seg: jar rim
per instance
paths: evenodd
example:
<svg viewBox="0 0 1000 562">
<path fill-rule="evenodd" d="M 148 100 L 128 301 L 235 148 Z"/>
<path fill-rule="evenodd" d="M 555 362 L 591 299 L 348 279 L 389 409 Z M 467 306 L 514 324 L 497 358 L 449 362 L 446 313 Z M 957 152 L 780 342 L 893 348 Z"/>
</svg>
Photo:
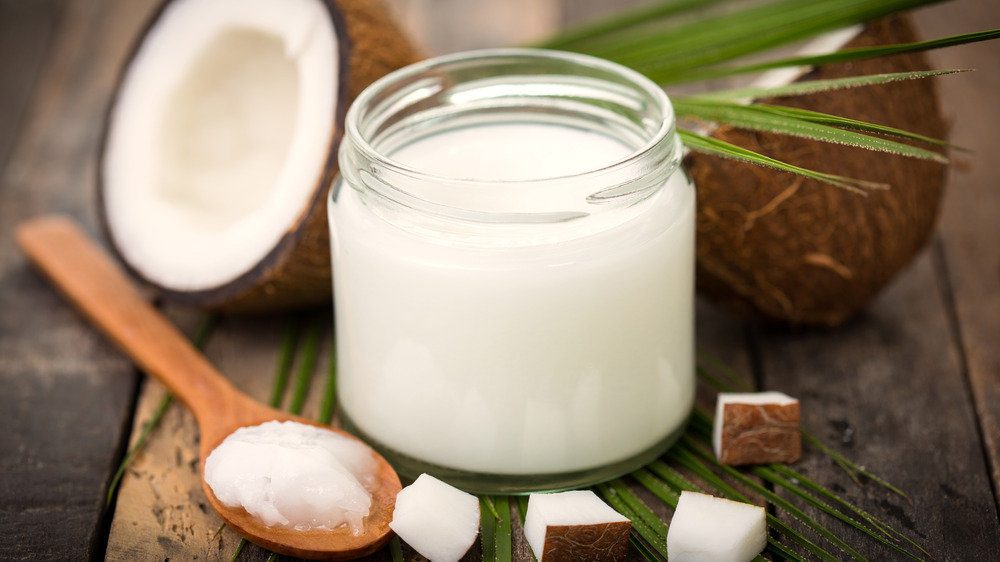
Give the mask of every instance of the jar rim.
<svg viewBox="0 0 1000 562">
<path fill-rule="evenodd" d="M 430 58 L 395 71 L 374 82 L 357 97 L 347 112 L 341 152 L 340 172 L 352 186 L 364 185 L 399 203 L 433 213 L 451 215 L 457 212 L 476 222 L 484 215 L 495 215 L 489 219 L 537 222 L 558 222 L 592 214 L 599 207 L 629 205 L 648 196 L 680 166 L 680 144 L 675 127 L 673 108 L 665 91 L 645 76 L 617 63 L 583 54 L 535 48 L 496 48 L 461 52 Z M 405 121 L 436 112 L 456 111 L 457 105 L 434 107 L 439 95 L 460 98 L 462 103 L 495 104 L 506 99 L 514 109 L 525 100 L 586 105 L 581 98 L 622 121 L 616 125 L 634 137 L 627 154 L 607 164 L 567 174 L 514 180 L 446 177 L 396 161 L 383 146 L 385 138 L 423 127 L 430 117 L 415 124 Z M 465 207 L 464 202 L 427 201 L 395 184 L 414 185 L 433 184 L 437 190 L 454 188 L 451 193 L 471 194 L 470 186 L 483 190 L 496 189 L 528 193 L 543 188 L 562 193 L 561 202 L 548 209 L 536 209 L 528 213 L 494 209 L 484 213 Z M 494 86 L 510 86 L 515 75 L 520 94 L 493 96 Z M 582 89 L 578 99 L 557 88 Z M 412 113 L 395 123 L 385 115 Z M 607 110 L 589 98 L 598 89 L 597 101 L 614 107 Z"/>
<path fill-rule="evenodd" d="M 666 92 L 643 74 L 622 65 L 597 57 L 566 51 L 532 48 L 490 48 L 452 53 L 423 60 L 392 72 L 378 79 L 360 93 L 348 109 L 345 127 L 357 149 L 365 153 L 370 157 L 388 160 L 390 164 L 413 175 L 433 177 L 437 175 L 401 163 L 378 151 L 362 133 L 358 125 L 361 111 L 392 85 L 459 63 L 465 65 L 486 62 L 499 59 L 546 59 L 568 63 L 575 66 L 601 70 L 608 74 L 620 76 L 639 88 L 662 108 L 664 115 L 659 128 L 646 144 L 633 150 L 629 155 L 604 167 L 614 167 L 636 157 L 657 143 L 661 142 L 673 132 L 674 115 L 672 105 Z M 474 178 L 476 182 L 495 183 L 505 183 L 505 181 Z M 558 177 L 569 177 L 586 174 L 597 170 L 589 170 Z M 544 181 L 551 178 L 538 178 L 517 181 L 522 182 Z"/>
</svg>

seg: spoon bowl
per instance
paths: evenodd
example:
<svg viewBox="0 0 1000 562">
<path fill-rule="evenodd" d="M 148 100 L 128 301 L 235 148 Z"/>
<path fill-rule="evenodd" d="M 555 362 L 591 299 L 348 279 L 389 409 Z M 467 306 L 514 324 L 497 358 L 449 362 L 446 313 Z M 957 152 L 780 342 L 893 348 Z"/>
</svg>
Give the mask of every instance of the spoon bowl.
<svg viewBox="0 0 1000 562">
<path fill-rule="evenodd" d="M 317 426 L 357 440 L 347 433 L 265 405 L 244 394 L 229 383 L 179 331 L 148 303 L 108 255 L 68 218 L 55 216 L 34 219 L 17 226 L 16 238 L 23 251 L 78 308 L 145 372 L 157 378 L 192 411 L 200 431 L 200 468 L 202 487 L 209 503 L 227 525 L 249 541 L 275 552 L 295 557 L 322 560 L 347 560 L 371 554 L 384 546 L 393 535 L 389 525 L 401 483 L 392 466 L 372 449 L 376 463 L 376 483 L 371 490 L 372 506 L 362 533 L 355 535 L 346 524 L 333 530 L 298 530 L 269 527 L 240 507 L 228 507 L 218 499 L 204 479 L 205 458 L 229 435 L 239 428 L 258 425 L 268 421 L 292 421 Z"/>
<path fill-rule="evenodd" d="M 368 490 L 373 494 L 371 512 L 365 520 L 365 532 L 355 536 L 346 524 L 332 530 L 309 530 L 303 531 L 265 526 L 243 508 L 227 506 L 218 499 L 204 478 L 204 464 L 210 453 L 229 435 L 240 428 L 254 426 L 270 421 L 291 421 L 314 426 L 356 439 L 347 433 L 311 420 L 266 406 L 240 393 L 229 396 L 240 414 L 225 418 L 215 417 L 209 422 L 199 421 L 200 439 L 200 468 L 202 488 L 211 506 L 230 527 L 244 538 L 269 550 L 293 557 L 322 560 L 349 560 L 371 554 L 383 547 L 393 537 L 388 525 L 392 519 L 395 497 L 401 487 L 399 477 L 389 463 L 372 451 L 377 460 L 376 488 Z"/>
</svg>

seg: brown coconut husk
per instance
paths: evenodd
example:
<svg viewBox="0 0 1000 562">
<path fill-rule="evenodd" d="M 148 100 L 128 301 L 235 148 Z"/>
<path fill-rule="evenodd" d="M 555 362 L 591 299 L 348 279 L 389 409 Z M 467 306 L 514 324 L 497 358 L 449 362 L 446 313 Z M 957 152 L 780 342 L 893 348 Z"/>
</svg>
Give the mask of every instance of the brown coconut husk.
<svg viewBox="0 0 1000 562">
<path fill-rule="evenodd" d="M 927 244 L 934 229 L 944 184 L 946 167 L 940 163 L 768 133 L 749 132 L 722 127 L 712 136 L 805 168 L 888 184 L 891 188 L 862 195 L 796 175 L 701 154 L 691 154 L 685 162 L 697 185 L 697 285 L 699 292 L 727 308 L 755 318 L 795 325 L 838 325 L 859 312 Z M 933 80 L 925 79 L 766 101 L 900 128 L 935 138 L 944 138 L 946 130 Z M 917 53 L 821 67 L 801 79 L 825 79 L 856 75 L 924 70 L 931 68 L 923 55 Z M 872 23 L 844 48 L 914 42 L 916 35 L 907 17 L 895 17 Z"/>
<path fill-rule="evenodd" d="M 301 308 L 329 303 L 332 299 L 330 244 L 325 195 L 337 170 L 337 152 L 342 134 L 345 114 L 353 99 L 366 87 L 389 72 L 417 61 L 422 57 L 395 23 L 380 0 L 321 0 L 330 13 L 339 47 L 339 69 L 336 124 L 323 170 L 317 170 L 317 179 L 308 203 L 280 241 L 256 266 L 236 279 L 219 287 L 200 291 L 180 291 L 150 283 L 125 260 L 115 246 L 115 239 L 104 214 L 102 182 L 98 177 L 98 206 L 102 226 L 113 251 L 133 275 L 144 280 L 166 300 L 227 312 L 260 312 Z M 148 31 L 171 0 L 165 0 L 146 27 Z M 110 113 L 104 122 L 106 131 Z"/>
</svg>

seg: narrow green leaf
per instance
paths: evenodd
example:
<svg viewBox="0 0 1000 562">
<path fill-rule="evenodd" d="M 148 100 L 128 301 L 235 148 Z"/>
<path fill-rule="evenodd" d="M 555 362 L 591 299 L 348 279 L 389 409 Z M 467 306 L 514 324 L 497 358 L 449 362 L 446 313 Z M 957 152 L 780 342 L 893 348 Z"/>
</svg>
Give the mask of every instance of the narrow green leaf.
<svg viewBox="0 0 1000 562">
<path fill-rule="evenodd" d="M 512 558 L 512 526 L 510 504 L 510 496 L 502 495 L 493 497 L 494 504 L 499 515 L 495 536 L 496 544 L 496 562 L 511 562 Z"/>
<path fill-rule="evenodd" d="M 548 38 L 542 43 L 535 45 L 537 47 L 553 49 L 567 49 L 586 40 L 604 39 L 619 32 L 626 31 L 654 20 L 663 19 L 705 8 L 710 5 L 731 0 L 671 0 L 673 1 L 654 2 L 620 10 L 612 14 L 559 30 L 557 34 Z"/>
<path fill-rule="evenodd" d="M 696 118 L 708 122 L 725 124 L 734 127 L 743 129 L 776 133 L 912 157 L 947 163 L 947 159 L 935 152 L 894 141 L 803 119 L 791 113 L 773 109 L 774 106 L 746 105 L 719 101 L 696 101 L 689 99 L 675 100 L 674 107 L 678 115 Z"/>
<path fill-rule="evenodd" d="M 282 339 L 279 356 L 279 360 L 272 383 L 272 387 L 269 402 L 269 406 L 279 408 L 287 386 L 287 382 L 292 366 L 299 330 L 299 324 L 300 320 L 296 315 L 289 319 Z"/>
<path fill-rule="evenodd" d="M 786 163 L 729 143 L 679 128 L 678 133 L 686 147 L 695 151 L 763 166 L 797 174 L 812 179 L 823 182 L 860 194 L 865 194 L 864 189 L 883 189 L 889 187 L 884 184 L 813 171 Z"/>
<path fill-rule="evenodd" d="M 698 365 L 696 368 L 696 373 L 700 379 L 707 383 L 716 390 L 725 392 L 732 388 L 732 386 L 725 382 L 714 373 Z"/>
<path fill-rule="evenodd" d="M 512 539 L 510 505 L 510 497 L 503 495 L 497 496 L 479 496 L 482 514 L 481 524 L 482 560 L 492 562 L 512 562 Z"/>
<path fill-rule="evenodd" d="M 653 480 L 663 479 L 659 484 L 650 481 L 650 474 L 634 473 L 634 477 L 662 500 L 673 508 L 676 508 L 676 502 L 669 494 L 658 488 L 661 484 L 666 484 L 670 489 L 676 492 L 678 498 L 681 491 L 686 490 L 704 493 L 702 489 L 696 486 L 667 464 L 660 461 L 655 461 L 645 467 L 659 478 L 653 477 Z M 770 549 L 788 560 L 799 562 L 805 562 L 805 559 L 772 536 L 768 540 Z M 800 536 L 800 540 L 806 540 Z"/>
<path fill-rule="evenodd" d="M 689 422 L 689 428 L 706 443 L 710 443 L 712 435 L 714 422 L 714 416 L 706 410 L 696 405 L 692 412 L 691 418 Z"/>
<path fill-rule="evenodd" d="M 712 464 L 728 476 L 794 517 L 835 546 L 857 558 L 863 558 L 857 551 L 799 508 L 780 496 L 762 486 L 735 469 L 717 462 L 714 457 L 697 447 L 692 447 L 688 449 Z M 850 524 L 887 544 L 892 545 L 863 526 L 857 524 L 849 518 L 843 516 L 843 521 Z M 822 510 L 824 506 L 818 501 L 809 503 Z M 831 515 L 843 515 L 830 510 Z"/>
<path fill-rule="evenodd" d="M 835 509 L 825 502 L 802 489 L 795 482 L 800 481 L 797 475 L 794 480 L 786 478 L 778 473 L 779 464 L 772 467 L 761 466 L 750 468 L 753 474 L 795 495 L 810 505 L 866 534 L 878 541 L 913 559 L 921 559 L 915 554 L 910 552 L 891 539 L 903 538 L 927 554 L 923 549 L 900 533 L 856 507 L 842 501 L 838 502 L 856 515 L 858 519 L 853 518 L 842 512 Z M 748 480 L 740 474 L 741 481 Z M 774 494 L 768 493 L 768 497 Z M 869 523 L 870 527 L 863 523 Z M 784 499 L 780 501 L 787 503 Z M 823 527 L 823 532 L 827 532 Z"/>
<path fill-rule="evenodd" d="M 907 536 L 879 520 L 872 515 L 852 504 L 844 500 L 826 488 L 799 473 L 784 465 L 775 464 L 767 467 L 769 471 L 780 474 L 792 483 L 797 483 L 832 502 L 854 513 L 860 518 L 868 522 L 874 527 L 887 534 L 909 543 L 922 552 L 929 556 L 926 550 Z"/>
<path fill-rule="evenodd" d="M 398 536 L 394 536 L 390 541 L 389 545 L 390 555 L 393 562 L 404 562 L 404 557 L 403 555 L 401 541 Z"/>
<path fill-rule="evenodd" d="M 862 474 L 867 478 L 902 497 L 912 503 L 908 495 L 888 482 L 867 470 L 830 448 L 810 433 L 806 431 L 802 431 L 802 438 L 809 444 L 825 453 L 846 471 L 856 483 L 860 484 L 856 474 Z"/>
<path fill-rule="evenodd" d="M 229 562 L 235 562 L 235 561 L 247 543 L 246 539 L 241 538 L 241 539 L 231 557 Z"/>
<path fill-rule="evenodd" d="M 716 391 L 725 392 L 739 391 L 740 392 L 749 392 L 753 390 L 749 383 L 735 371 L 730 367 L 717 358 L 703 350 L 697 350 L 697 367 L 699 375 L 709 374 L 711 380 L 718 381 L 718 386 L 713 385 Z"/>
<path fill-rule="evenodd" d="M 788 115 L 803 120 L 838 127 L 879 134 L 894 136 L 944 147 L 956 148 L 960 150 L 966 150 L 939 139 L 932 138 L 896 128 L 830 115 L 803 109 L 771 105 L 759 104 L 755 106 L 767 111 Z"/>
<path fill-rule="evenodd" d="M 683 444 L 685 440 L 682 436 L 681 446 L 676 446 L 667 452 L 669 456 L 709 485 L 726 498 L 745 503 L 751 503 L 748 498 L 739 492 L 732 486 L 706 467 Z M 787 524 L 768 513 L 767 518 L 769 526 L 779 531 L 787 537 L 805 548 L 814 555 L 829 562 L 837 562 L 837 558 L 822 548 L 793 530 Z M 857 560 L 864 560 L 860 555 L 851 555 Z"/>
<path fill-rule="evenodd" d="M 795 551 L 789 546 L 773 537 L 769 537 L 768 542 L 768 547 L 771 551 L 776 553 L 783 558 L 795 562 L 808 562 L 805 558 Z"/>
<path fill-rule="evenodd" d="M 679 498 L 679 493 L 665 483 L 654 476 L 653 473 L 645 469 L 639 469 L 630 474 L 630 475 L 658 498 L 672 508 L 676 509 Z"/>
<path fill-rule="evenodd" d="M 158 425 L 165 413 L 173 401 L 173 396 L 168 393 L 163 398 L 151 417 L 144 425 L 142 430 L 136 440 L 123 459 L 115 473 L 109 487 L 106 497 L 105 508 L 110 507 L 115 493 L 122 477 L 131 463 L 134 457 L 144 445 L 153 429 Z"/>
<path fill-rule="evenodd" d="M 662 461 L 656 460 L 647 465 L 646 468 L 654 473 L 661 479 L 668 483 L 672 488 L 680 491 L 685 490 L 697 492 L 702 492 L 702 489 L 686 478 L 677 471 Z"/>
<path fill-rule="evenodd" d="M 905 493 L 895 486 L 853 462 L 830 448 L 808 431 L 801 429 L 803 440 L 808 444 L 823 452 L 842 468 L 856 483 L 860 485 L 860 481 L 857 475 L 862 474 L 871 481 L 904 498 L 908 501 L 912 501 Z M 711 439 L 713 422 L 713 416 L 699 407 L 694 407 L 689 422 L 689 431 L 684 435 L 688 438 L 698 436 L 708 445 Z M 657 467 L 655 463 L 648 466 L 656 472 Z M 836 498 L 832 493 L 827 491 L 826 493 L 831 499 Z"/>
<path fill-rule="evenodd" d="M 817 66 L 883 57 L 892 55 L 925 51 L 996 39 L 1000 37 L 1000 30 L 989 30 L 906 44 L 878 46 L 842 50 L 832 53 L 820 55 L 790 57 L 771 61 L 740 66 L 720 67 L 722 66 L 695 68 L 659 77 L 654 71 L 645 73 L 660 84 L 688 82 L 711 79 L 740 74 L 753 73 L 776 68 L 800 66 Z"/>
<path fill-rule="evenodd" d="M 620 513 L 631 520 L 633 531 L 637 533 L 657 552 L 667 558 L 666 539 L 667 525 L 661 520 L 632 493 L 619 479 L 608 483 L 597 484 L 596 488 L 603 497 Z"/>
<path fill-rule="evenodd" d="M 489 496 L 479 496 L 481 514 L 480 533 L 482 553 L 482 560 L 494 562 L 497 558 L 497 550 L 496 535 L 499 516 Z"/>
<path fill-rule="evenodd" d="M 135 456 L 144 446 L 153 429 L 158 426 L 162 418 L 173 401 L 173 396 L 167 393 L 163 398 L 151 417 L 144 425 L 136 441 L 130 448 L 116 470 L 108 489 L 105 507 L 110 507 L 113 498 L 122 477 Z M 214 331 L 219 319 L 218 315 L 212 314 L 202 319 L 201 323 L 192 340 L 196 348 L 203 349 Z"/>
<path fill-rule="evenodd" d="M 687 96 L 688 99 L 697 100 L 730 101 L 753 100 L 764 98 L 784 97 L 811 94 L 819 92 L 832 91 L 889 83 L 907 80 L 922 79 L 971 71 L 967 69 L 950 69 L 946 70 L 914 71 L 910 72 L 875 74 L 833 79 L 797 81 L 787 85 L 767 87 L 748 87 L 716 90 Z"/>
<path fill-rule="evenodd" d="M 731 3 L 732 9 L 710 13 L 679 25 L 671 25 L 671 21 L 662 19 L 625 28 L 601 41 L 587 41 L 568 46 L 573 49 L 617 61 L 645 73 L 658 82 L 665 83 L 686 73 L 817 35 L 822 32 L 842 28 L 928 3 L 928 1 L 886 0 L 875 2 L 868 0 L 812 0 L 808 3 L 797 0 L 779 0 L 753 3 Z"/>
<path fill-rule="evenodd" d="M 644 542 L 633 532 L 629 537 L 631 545 L 649 562 L 660 562 L 662 559 Z"/>
<path fill-rule="evenodd" d="M 521 525 L 523 526 L 525 520 L 529 498 L 528 496 L 524 495 L 519 495 L 514 497 L 516 498 L 517 509 Z"/>
<path fill-rule="evenodd" d="M 288 411 L 294 414 L 301 414 L 315 368 L 321 339 L 324 329 L 324 324 L 321 317 L 317 316 L 311 323 L 306 334 L 305 346 L 298 372 L 296 378 L 292 398 Z"/>
<path fill-rule="evenodd" d="M 326 383 L 322 396 L 318 417 L 319 422 L 330 426 L 332 422 L 336 400 L 337 366 L 337 353 L 335 336 L 331 333 L 330 342 L 330 355 L 328 367 Z"/>
</svg>

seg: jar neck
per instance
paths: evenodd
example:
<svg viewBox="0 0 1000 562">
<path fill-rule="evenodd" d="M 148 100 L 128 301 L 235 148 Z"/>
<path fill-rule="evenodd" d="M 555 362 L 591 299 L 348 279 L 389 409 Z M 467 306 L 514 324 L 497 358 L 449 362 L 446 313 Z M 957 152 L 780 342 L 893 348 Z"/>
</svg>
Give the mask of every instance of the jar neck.
<svg viewBox="0 0 1000 562">
<path fill-rule="evenodd" d="M 393 223 L 431 229 L 475 231 L 491 236 L 519 225 L 528 228 L 569 228 L 584 222 L 612 225 L 628 219 L 642 202 L 658 192 L 678 169 L 682 157 L 671 105 L 662 89 L 634 71 L 602 60 L 574 54 L 526 49 L 501 49 L 460 54 L 429 60 L 389 75 L 364 90 L 349 110 L 339 157 L 344 184 L 358 191 L 366 206 Z M 566 174 L 509 177 L 501 167 L 500 173 L 473 170 L 458 174 L 426 169 L 420 161 L 406 162 L 395 156 L 403 149 L 439 137 L 439 141 L 460 130 L 489 137 L 500 127 L 518 126 L 562 129 L 571 135 L 596 135 L 621 146 L 621 155 L 611 161 L 591 162 L 582 153 Z M 572 157 L 573 146 L 565 150 Z"/>
</svg>

